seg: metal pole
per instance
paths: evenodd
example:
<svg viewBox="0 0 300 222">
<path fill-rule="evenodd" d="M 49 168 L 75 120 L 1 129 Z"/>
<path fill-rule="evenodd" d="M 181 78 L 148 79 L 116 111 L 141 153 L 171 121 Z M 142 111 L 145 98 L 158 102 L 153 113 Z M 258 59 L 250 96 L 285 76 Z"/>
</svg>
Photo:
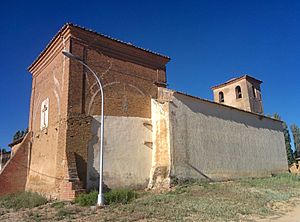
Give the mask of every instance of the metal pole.
<svg viewBox="0 0 300 222">
<path fill-rule="evenodd" d="M 98 196 L 97 205 L 102 206 L 104 205 L 103 185 L 103 153 L 104 133 L 104 94 L 102 85 L 100 80 L 95 72 L 85 63 L 78 57 L 74 55 L 69 52 L 63 50 L 63 52 L 62 53 L 67 57 L 71 59 L 73 59 L 77 61 L 85 67 L 92 73 L 96 80 L 98 84 L 100 89 L 101 105 L 101 116 L 100 135 L 100 147 L 99 166 L 99 191 Z"/>
</svg>

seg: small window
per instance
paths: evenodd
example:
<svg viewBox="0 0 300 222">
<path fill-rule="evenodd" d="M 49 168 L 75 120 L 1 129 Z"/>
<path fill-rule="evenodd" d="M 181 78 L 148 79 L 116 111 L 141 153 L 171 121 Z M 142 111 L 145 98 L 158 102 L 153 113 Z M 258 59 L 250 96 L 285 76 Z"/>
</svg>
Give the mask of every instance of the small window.
<svg viewBox="0 0 300 222">
<path fill-rule="evenodd" d="M 253 97 L 256 98 L 257 96 L 256 95 L 256 91 L 254 86 L 252 86 Z"/>
<path fill-rule="evenodd" d="M 219 102 L 222 103 L 224 102 L 224 94 L 221 90 L 221 92 L 219 92 Z"/>
<path fill-rule="evenodd" d="M 242 98 L 242 96 L 241 87 L 239 86 L 238 85 L 235 89 L 236 95 L 236 99 Z"/>
</svg>

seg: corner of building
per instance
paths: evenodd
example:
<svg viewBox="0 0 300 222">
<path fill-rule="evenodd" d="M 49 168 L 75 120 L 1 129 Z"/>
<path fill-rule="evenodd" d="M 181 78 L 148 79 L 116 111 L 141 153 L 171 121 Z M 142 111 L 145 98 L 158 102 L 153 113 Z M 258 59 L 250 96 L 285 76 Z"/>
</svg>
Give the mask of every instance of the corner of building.
<svg viewBox="0 0 300 222">
<path fill-rule="evenodd" d="M 165 88 L 159 87 L 158 90 L 158 99 L 151 99 L 151 117 L 153 130 L 152 133 L 153 146 L 152 157 L 152 165 L 150 173 L 150 179 L 149 183 L 148 188 L 160 189 L 169 188 L 171 184 L 171 155 L 170 122 L 170 111 L 169 107 L 173 93 L 173 91 Z"/>
</svg>

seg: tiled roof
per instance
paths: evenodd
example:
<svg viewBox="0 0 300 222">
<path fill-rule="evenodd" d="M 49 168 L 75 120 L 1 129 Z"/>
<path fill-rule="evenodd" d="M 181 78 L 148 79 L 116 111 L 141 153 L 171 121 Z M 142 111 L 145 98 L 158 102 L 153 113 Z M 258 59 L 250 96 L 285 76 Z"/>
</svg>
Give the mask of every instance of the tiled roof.
<svg viewBox="0 0 300 222">
<path fill-rule="evenodd" d="M 68 25 L 79 28 L 86 31 L 91 32 L 95 34 L 99 35 L 105 38 L 111 39 L 112 40 L 126 45 L 129 46 L 145 51 L 156 55 L 162 57 L 169 59 L 171 58 L 167 56 L 156 52 L 152 51 L 151 50 L 136 46 L 129 42 L 125 42 L 121 40 L 114 38 L 110 36 L 106 35 L 103 34 L 92 30 L 78 25 L 77 24 L 67 23 L 67 25 Z"/>
<path fill-rule="evenodd" d="M 211 89 L 215 89 L 226 85 L 240 80 L 243 79 L 247 78 L 258 82 L 261 83 L 262 83 L 262 81 L 255 78 L 249 75 L 244 75 L 239 77 L 233 78 L 231 79 L 225 82 L 226 83 L 219 84 L 215 86 L 211 87 Z"/>
</svg>

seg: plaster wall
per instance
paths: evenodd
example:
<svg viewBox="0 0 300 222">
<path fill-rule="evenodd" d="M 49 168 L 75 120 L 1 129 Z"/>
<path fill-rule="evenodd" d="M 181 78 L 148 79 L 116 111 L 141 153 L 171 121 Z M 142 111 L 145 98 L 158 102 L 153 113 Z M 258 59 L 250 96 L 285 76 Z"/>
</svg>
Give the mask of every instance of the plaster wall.
<svg viewBox="0 0 300 222">
<path fill-rule="evenodd" d="M 151 103 L 152 115 L 152 130 L 153 128 L 152 137 L 153 142 L 152 161 L 152 165 L 150 175 L 150 179 L 148 187 L 151 188 L 159 187 L 160 188 L 164 187 L 168 187 L 170 183 L 170 165 L 171 167 L 170 160 L 170 130 L 169 125 L 170 127 L 169 114 L 170 114 L 169 109 L 169 103 L 159 100 L 152 99 Z M 167 92 L 167 88 L 163 90 Z M 160 93 L 160 89 L 158 93 Z"/>
<path fill-rule="evenodd" d="M 180 178 L 191 178 L 217 180 L 222 180 L 246 177 L 255 177 L 268 176 L 272 173 L 275 173 L 287 171 L 287 163 L 284 139 L 281 122 L 268 118 L 254 114 L 245 112 L 203 100 L 195 98 L 178 93 L 174 93 L 172 100 L 169 104 L 170 108 L 170 120 L 171 138 L 172 144 L 171 148 L 172 166 L 171 175 Z"/>
<path fill-rule="evenodd" d="M 150 124 L 150 119 L 137 117 L 127 117 L 105 116 L 104 135 L 104 184 L 110 188 L 124 187 L 143 188 L 147 187 L 148 183 L 152 160 L 152 147 L 150 146 L 152 139 L 152 134 Z M 100 116 L 93 116 L 91 123 L 92 138 L 88 147 L 88 161 L 87 165 L 88 169 L 87 182 L 87 188 L 90 189 L 98 188 L 99 184 L 99 138 L 100 134 L 99 130 L 100 124 Z"/>
</svg>

